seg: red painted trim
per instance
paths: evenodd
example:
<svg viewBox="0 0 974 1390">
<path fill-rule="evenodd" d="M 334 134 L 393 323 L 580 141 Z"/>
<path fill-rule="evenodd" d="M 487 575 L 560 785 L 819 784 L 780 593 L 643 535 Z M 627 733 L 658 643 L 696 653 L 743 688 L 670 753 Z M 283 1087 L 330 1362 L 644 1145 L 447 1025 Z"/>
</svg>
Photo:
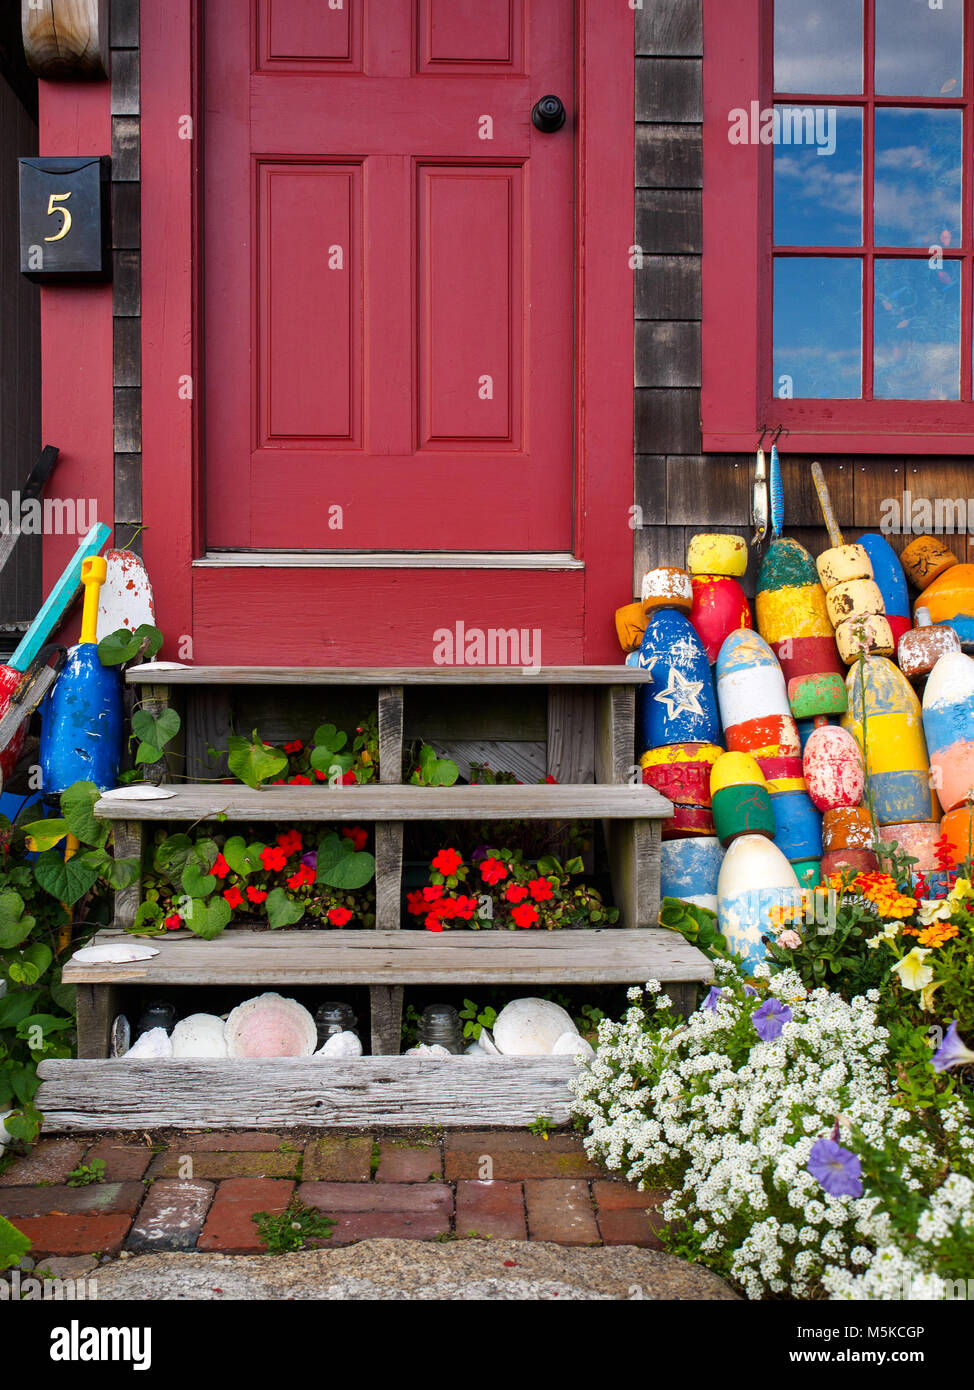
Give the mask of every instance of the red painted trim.
<svg viewBox="0 0 974 1390">
<path fill-rule="evenodd" d="M 45 286 L 41 290 L 42 439 L 60 449 L 57 467 L 46 496 L 84 501 L 97 507 L 97 519 L 111 525 L 114 513 L 114 428 L 112 291 L 111 285 Z M 110 83 L 39 83 L 39 150 L 41 155 L 103 155 L 111 152 Z M 77 547 L 77 535 L 45 535 L 43 539 L 43 590 L 46 595 Z M 74 637 L 77 621 L 61 630 L 67 641 Z"/>
<path fill-rule="evenodd" d="M 633 220 L 634 97 L 633 12 L 628 7 L 578 0 L 579 108 L 578 336 L 575 553 L 585 561 L 585 571 L 192 569 L 192 558 L 200 553 L 199 449 L 201 384 L 199 172 L 199 0 L 169 0 L 166 5 L 142 7 L 142 263 L 144 548 L 167 641 L 164 655 L 190 660 L 351 665 L 380 660 L 421 665 L 431 662 L 431 632 L 461 616 L 468 625 L 541 628 L 545 662 L 595 664 L 620 660 L 612 613 L 632 596 L 632 564 L 633 396 L 632 392 L 633 288 L 628 256 Z M 197 118 L 192 142 L 178 139 L 179 120 L 186 113 Z M 194 401 L 180 400 L 177 382 L 188 372 L 194 379 Z M 180 652 L 178 641 L 192 636 L 193 646 Z"/>
<path fill-rule="evenodd" d="M 871 396 L 872 264 L 875 253 L 923 257 L 923 252 L 889 251 L 871 246 L 872 220 L 868 197 L 864 227 L 864 400 L 778 400 L 771 390 L 772 198 L 772 150 L 760 145 L 733 146 L 728 142 L 729 113 L 756 100 L 762 110 L 772 102 L 773 10 L 771 0 L 704 0 L 704 157 L 703 202 L 702 446 L 706 452 L 753 451 L 761 428 L 783 426 L 789 453 L 970 454 L 974 422 L 974 403 L 968 398 L 957 402 L 872 400 Z M 873 135 L 870 123 L 875 105 L 964 107 L 964 241 L 950 258 L 962 258 L 962 392 L 969 392 L 971 377 L 970 325 L 974 294 L 971 160 L 974 156 L 974 61 L 971 43 L 966 43 L 964 100 L 874 97 L 870 72 L 860 98 L 789 94 L 789 104 L 864 105 L 864 179 L 868 191 Z M 974 31 L 974 0 L 964 0 L 968 39 Z M 867 24 L 866 50 L 872 52 L 872 28 Z M 782 254 L 798 254 L 802 248 L 789 248 Z"/>
</svg>

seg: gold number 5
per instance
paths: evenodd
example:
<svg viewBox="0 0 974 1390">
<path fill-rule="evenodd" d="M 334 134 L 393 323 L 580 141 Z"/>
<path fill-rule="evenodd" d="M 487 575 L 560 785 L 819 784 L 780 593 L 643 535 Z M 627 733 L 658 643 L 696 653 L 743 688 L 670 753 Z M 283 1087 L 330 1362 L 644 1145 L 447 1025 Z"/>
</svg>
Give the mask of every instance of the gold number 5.
<svg viewBox="0 0 974 1390">
<path fill-rule="evenodd" d="M 70 211 L 64 207 L 57 206 L 57 204 L 71 197 L 71 191 L 60 194 L 50 194 L 47 215 L 60 213 L 64 219 L 62 227 L 58 233 L 44 238 L 45 242 L 54 242 L 64 238 L 70 230 L 72 223 L 72 216 Z"/>
</svg>

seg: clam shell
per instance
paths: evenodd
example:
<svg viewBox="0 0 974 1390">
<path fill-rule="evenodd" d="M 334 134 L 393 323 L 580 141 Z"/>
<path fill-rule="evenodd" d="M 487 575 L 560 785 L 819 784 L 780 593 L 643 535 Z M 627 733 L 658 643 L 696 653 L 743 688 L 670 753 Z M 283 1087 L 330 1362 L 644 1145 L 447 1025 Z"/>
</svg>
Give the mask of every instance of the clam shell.
<svg viewBox="0 0 974 1390">
<path fill-rule="evenodd" d="M 565 1031 L 557 1040 L 551 1050 L 552 1055 L 568 1055 L 587 1059 L 594 1056 L 594 1050 L 587 1040 L 575 1031 L 569 1032 Z"/>
<path fill-rule="evenodd" d="M 226 1058 L 228 1054 L 225 1036 L 225 1025 L 222 1019 L 212 1014 L 198 1013 L 179 1021 L 175 1026 L 171 1035 L 172 1055 L 178 1058 Z"/>
<path fill-rule="evenodd" d="M 173 1054 L 171 1038 L 163 1028 L 155 1028 L 149 1030 L 141 1035 L 125 1055 L 125 1058 L 145 1058 L 158 1059 L 171 1058 Z"/>
<path fill-rule="evenodd" d="M 317 1030 L 312 1014 L 295 1000 L 285 998 L 274 992 L 268 992 L 245 1001 L 232 1010 L 226 1023 L 227 1056 L 232 1057 L 296 1057 L 313 1055 L 317 1045 Z"/>
<path fill-rule="evenodd" d="M 529 997 L 512 1001 L 498 1015 L 493 1028 L 493 1040 L 500 1052 L 506 1055 L 532 1056 L 549 1055 L 558 1039 L 567 1032 L 576 1032 L 574 1024 L 569 1014 L 557 1004 L 543 999 Z"/>
<path fill-rule="evenodd" d="M 80 963 L 123 963 L 151 958 L 159 954 L 159 949 L 132 941 L 120 941 L 116 943 L 84 947 L 73 953 L 71 959 Z"/>
</svg>

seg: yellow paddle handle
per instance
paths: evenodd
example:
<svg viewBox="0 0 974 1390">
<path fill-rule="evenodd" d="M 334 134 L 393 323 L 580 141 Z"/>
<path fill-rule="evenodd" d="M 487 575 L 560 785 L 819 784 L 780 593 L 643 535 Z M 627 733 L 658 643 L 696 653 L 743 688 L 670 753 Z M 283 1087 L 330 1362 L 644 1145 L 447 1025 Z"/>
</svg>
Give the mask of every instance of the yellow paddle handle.
<svg viewBox="0 0 974 1390">
<path fill-rule="evenodd" d="M 81 571 L 81 581 L 84 587 L 84 597 L 80 639 L 80 644 L 92 644 L 96 643 L 98 605 L 100 588 L 105 581 L 107 573 L 107 562 L 103 556 L 92 556 L 83 561 Z"/>
</svg>

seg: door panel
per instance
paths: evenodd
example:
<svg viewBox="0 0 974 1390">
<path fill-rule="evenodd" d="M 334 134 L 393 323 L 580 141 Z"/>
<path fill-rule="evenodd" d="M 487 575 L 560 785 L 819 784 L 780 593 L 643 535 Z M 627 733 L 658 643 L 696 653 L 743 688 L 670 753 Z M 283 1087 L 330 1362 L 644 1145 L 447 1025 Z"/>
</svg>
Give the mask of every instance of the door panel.
<svg viewBox="0 0 974 1390">
<path fill-rule="evenodd" d="M 348 0 L 340 12 L 313 0 L 208 0 L 205 10 L 205 477 L 207 546 L 217 549 L 571 551 L 573 537 L 574 32 L 572 0 Z M 563 131 L 541 135 L 530 122 L 531 106 L 546 91 L 560 94 L 570 114 Z M 329 507 L 342 507 L 342 529 L 328 527 Z"/>
</svg>

